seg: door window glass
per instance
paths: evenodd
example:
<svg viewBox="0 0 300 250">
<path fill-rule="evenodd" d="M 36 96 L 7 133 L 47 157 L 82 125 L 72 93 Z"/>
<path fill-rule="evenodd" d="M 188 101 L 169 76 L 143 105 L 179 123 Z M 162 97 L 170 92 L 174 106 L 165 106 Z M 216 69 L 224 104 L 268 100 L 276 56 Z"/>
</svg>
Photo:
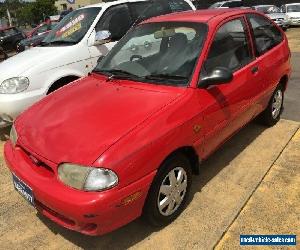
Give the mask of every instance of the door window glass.
<svg viewBox="0 0 300 250">
<path fill-rule="evenodd" d="M 188 3 L 183 0 L 157 0 L 150 3 L 149 2 L 139 3 L 129 3 L 129 5 L 133 7 L 131 7 L 131 12 L 135 21 L 137 20 L 137 24 L 143 20 L 153 17 L 181 11 L 192 10 L 192 8 Z"/>
<path fill-rule="evenodd" d="M 242 2 L 238 1 L 233 1 L 235 2 L 229 2 L 228 5 L 229 8 L 233 8 L 242 7 Z"/>
<path fill-rule="evenodd" d="M 241 19 L 236 19 L 228 22 L 219 28 L 212 43 L 207 59 L 204 65 L 204 69 L 205 73 L 209 73 L 217 67 L 225 67 L 233 71 L 235 71 L 241 68 L 252 60 L 251 50 L 248 42 L 248 38 L 245 31 L 246 29 L 244 23 Z"/>
<path fill-rule="evenodd" d="M 120 40 L 126 33 L 130 28 L 132 24 L 132 20 L 130 16 L 129 10 L 126 4 L 124 4 L 120 5 L 114 6 L 108 9 L 100 19 L 97 25 L 96 26 L 96 32 L 103 30 L 107 30 L 111 32 L 112 40 L 115 41 Z"/>
<path fill-rule="evenodd" d="M 262 16 L 252 14 L 248 16 L 248 17 L 252 27 L 255 43 L 256 47 L 257 55 L 261 55 L 268 51 L 277 45 L 283 40 L 283 36 L 280 30 L 269 20 Z"/>
<path fill-rule="evenodd" d="M 168 3 L 172 12 L 177 12 L 191 10 L 191 9 L 190 5 L 186 2 L 182 0 L 169 0 Z"/>
<path fill-rule="evenodd" d="M 134 3 L 129 3 L 129 7 L 130 9 L 131 15 L 134 21 L 138 19 L 145 11 L 149 7 L 151 3 L 147 2 L 136 2 Z"/>
</svg>

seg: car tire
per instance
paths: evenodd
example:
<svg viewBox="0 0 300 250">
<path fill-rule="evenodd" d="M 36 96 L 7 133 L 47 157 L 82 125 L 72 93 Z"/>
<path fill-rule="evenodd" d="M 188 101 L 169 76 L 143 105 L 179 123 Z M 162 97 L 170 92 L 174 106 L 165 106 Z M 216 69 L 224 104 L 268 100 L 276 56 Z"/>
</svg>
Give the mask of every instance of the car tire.
<svg viewBox="0 0 300 250">
<path fill-rule="evenodd" d="M 188 159 L 182 154 L 175 154 L 166 159 L 158 171 L 149 190 L 143 211 L 143 216 L 150 225 L 159 227 L 167 225 L 178 217 L 184 209 L 186 205 L 190 190 L 192 179 L 191 165 Z"/>
<path fill-rule="evenodd" d="M 282 84 L 279 84 L 275 90 L 269 102 L 267 107 L 263 112 L 260 117 L 263 124 L 267 126 L 272 126 L 276 124 L 280 119 L 281 114 L 283 110 L 284 94 L 284 88 Z"/>
</svg>

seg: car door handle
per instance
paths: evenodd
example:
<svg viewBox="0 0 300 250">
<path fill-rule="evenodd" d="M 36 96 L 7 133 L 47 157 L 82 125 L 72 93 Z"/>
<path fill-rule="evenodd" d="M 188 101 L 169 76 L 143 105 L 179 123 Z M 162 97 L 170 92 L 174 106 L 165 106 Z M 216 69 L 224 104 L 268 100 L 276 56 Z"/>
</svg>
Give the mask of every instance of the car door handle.
<svg viewBox="0 0 300 250">
<path fill-rule="evenodd" d="M 254 66 L 251 70 L 252 73 L 255 74 L 259 71 L 259 67 L 258 66 Z"/>
</svg>

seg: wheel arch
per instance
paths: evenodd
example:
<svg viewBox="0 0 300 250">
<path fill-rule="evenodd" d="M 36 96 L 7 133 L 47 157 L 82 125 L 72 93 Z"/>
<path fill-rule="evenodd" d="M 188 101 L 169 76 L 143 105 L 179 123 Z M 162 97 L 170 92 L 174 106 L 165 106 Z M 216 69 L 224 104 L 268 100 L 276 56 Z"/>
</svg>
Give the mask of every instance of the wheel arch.
<svg viewBox="0 0 300 250">
<path fill-rule="evenodd" d="M 190 146 L 184 146 L 179 148 L 178 148 L 171 152 L 163 161 L 161 165 L 167 160 L 171 157 L 175 155 L 180 154 L 184 155 L 189 161 L 191 165 L 193 175 L 199 175 L 200 159 L 194 147 Z"/>
<path fill-rule="evenodd" d="M 287 75 L 283 75 L 285 76 L 282 76 L 279 82 L 280 85 L 281 83 L 282 87 L 283 85 L 284 91 L 286 91 L 288 82 L 289 79 Z"/>
<path fill-rule="evenodd" d="M 47 95 L 60 88 L 67 84 L 80 78 L 80 76 L 76 75 L 68 75 L 61 77 L 53 82 L 49 87 L 46 94 L 47 94 Z"/>
</svg>

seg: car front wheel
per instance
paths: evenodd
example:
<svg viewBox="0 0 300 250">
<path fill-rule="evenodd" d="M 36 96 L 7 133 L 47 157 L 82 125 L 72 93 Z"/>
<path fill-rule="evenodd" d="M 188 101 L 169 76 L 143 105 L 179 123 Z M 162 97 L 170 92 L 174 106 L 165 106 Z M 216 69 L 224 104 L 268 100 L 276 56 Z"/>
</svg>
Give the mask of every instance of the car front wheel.
<svg viewBox="0 0 300 250">
<path fill-rule="evenodd" d="M 190 162 L 183 154 L 177 154 L 170 157 L 163 163 L 154 180 L 148 193 L 147 199 L 145 203 L 143 214 L 145 219 L 151 224 L 155 226 L 164 226 L 175 220 L 185 207 L 190 190 L 192 175 Z"/>
</svg>

